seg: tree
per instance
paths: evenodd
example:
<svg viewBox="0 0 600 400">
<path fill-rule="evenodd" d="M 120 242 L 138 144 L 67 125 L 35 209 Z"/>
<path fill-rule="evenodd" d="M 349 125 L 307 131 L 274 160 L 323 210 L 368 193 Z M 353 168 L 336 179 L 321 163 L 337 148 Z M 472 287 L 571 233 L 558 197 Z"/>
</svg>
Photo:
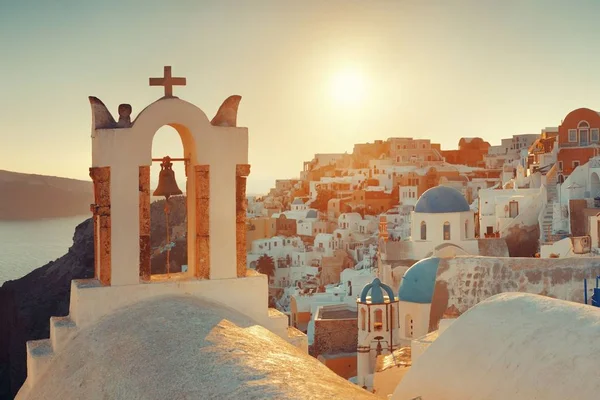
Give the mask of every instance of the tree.
<svg viewBox="0 0 600 400">
<path fill-rule="evenodd" d="M 273 277 L 275 273 L 275 263 L 272 257 L 269 256 L 265 254 L 262 254 L 257 261 L 257 265 L 256 269 L 257 271 L 270 277 Z"/>
</svg>

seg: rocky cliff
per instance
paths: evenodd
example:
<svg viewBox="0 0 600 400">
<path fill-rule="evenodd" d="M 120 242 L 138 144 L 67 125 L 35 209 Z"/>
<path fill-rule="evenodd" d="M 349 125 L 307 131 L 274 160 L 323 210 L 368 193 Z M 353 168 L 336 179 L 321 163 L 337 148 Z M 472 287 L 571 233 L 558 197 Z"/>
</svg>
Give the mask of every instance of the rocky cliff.
<svg viewBox="0 0 600 400">
<path fill-rule="evenodd" d="M 21 173 L 0 170 L 0 213 L 0 220 L 32 220 L 44 218 L 51 218 L 64 217 L 88 214 L 90 205 L 93 201 L 93 186 L 91 182 L 72 179 Z"/>
<path fill-rule="evenodd" d="M 72 279 L 93 277 L 94 250 L 93 245 L 93 225 L 90 218 L 76 227 L 73 244 L 66 255 L 35 270 L 18 280 L 5 282 L 0 289 L 0 399 L 12 398 L 21 386 L 26 376 L 26 356 L 25 343 L 29 340 L 45 339 L 49 337 L 49 317 L 67 315 L 69 311 L 70 283 Z"/>
<path fill-rule="evenodd" d="M 71 279 L 92 278 L 94 274 L 93 222 L 89 219 L 76 227 L 72 246 L 64 256 L 37 269 L 17 280 L 5 282 L 0 289 L 0 399 L 12 399 L 26 378 L 26 354 L 25 345 L 28 340 L 45 339 L 49 337 L 49 320 L 51 316 L 63 316 L 69 314 L 70 287 Z M 152 224 L 151 229 L 153 248 L 164 243 L 165 225 L 163 209 L 164 201 L 152 202 L 151 211 Z M 182 225 L 186 217 L 184 197 L 172 198 L 171 226 Z M 185 240 L 179 240 L 171 252 L 171 259 L 176 265 L 171 271 L 176 273 L 187 260 L 187 248 Z M 158 253 L 152 256 L 152 273 L 165 273 L 165 253 Z"/>
</svg>

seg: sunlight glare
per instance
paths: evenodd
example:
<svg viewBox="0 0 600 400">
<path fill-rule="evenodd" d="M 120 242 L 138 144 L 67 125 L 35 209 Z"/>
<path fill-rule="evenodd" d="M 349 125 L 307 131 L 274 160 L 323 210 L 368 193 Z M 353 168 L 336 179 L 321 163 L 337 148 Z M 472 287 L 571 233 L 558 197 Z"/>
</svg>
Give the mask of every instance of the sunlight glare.
<svg viewBox="0 0 600 400">
<path fill-rule="evenodd" d="M 365 82 L 363 74 L 355 69 L 347 68 L 340 71 L 335 74 L 332 79 L 332 95 L 337 104 L 349 106 L 353 105 L 357 105 L 363 102 L 365 95 Z"/>
</svg>

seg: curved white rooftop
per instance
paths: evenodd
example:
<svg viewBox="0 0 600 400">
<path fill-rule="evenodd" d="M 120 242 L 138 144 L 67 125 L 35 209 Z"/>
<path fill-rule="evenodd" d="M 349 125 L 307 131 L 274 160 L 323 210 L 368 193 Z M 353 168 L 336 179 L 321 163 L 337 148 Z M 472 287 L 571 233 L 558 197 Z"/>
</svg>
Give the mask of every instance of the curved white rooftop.
<svg viewBox="0 0 600 400">
<path fill-rule="evenodd" d="M 600 380 L 598 376 L 598 365 L 600 354 L 600 309 L 582 304 L 558 300 L 542 296 L 522 293 L 505 293 L 491 297 L 470 309 L 445 330 L 417 360 L 395 390 L 391 400 L 403 400 L 417 398 L 443 400 L 457 399 L 466 400 L 527 400 L 536 399 L 553 400 L 598 398 L 600 391 Z"/>
<path fill-rule="evenodd" d="M 376 397 L 338 376 L 314 358 L 303 353 L 277 336 L 236 311 L 196 298 L 185 296 L 168 296 L 142 302 L 118 312 L 81 331 L 70 341 L 65 349 L 56 355 L 48 369 L 28 394 L 27 399 L 251 399 L 376 399 Z"/>
</svg>

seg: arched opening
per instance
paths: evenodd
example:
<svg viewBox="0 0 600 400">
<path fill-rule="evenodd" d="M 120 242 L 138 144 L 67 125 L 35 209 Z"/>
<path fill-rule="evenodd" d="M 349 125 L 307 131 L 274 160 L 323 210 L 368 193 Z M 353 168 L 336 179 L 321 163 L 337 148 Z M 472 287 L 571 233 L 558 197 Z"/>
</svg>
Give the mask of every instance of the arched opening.
<svg viewBox="0 0 600 400">
<path fill-rule="evenodd" d="M 450 230 L 451 226 L 449 222 L 447 221 L 446 221 L 443 226 L 443 240 L 451 240 L 451 232 Z"/>
<path fill-rule="evenodd" d="M 366 330 L 366 312 L 364 308 L 361 308 L 360 318 L 361 320 L 361 328 L 363 331 Z"/>
<path fill-rule="evenodd" d="M 150 253 L 151 274 L 157 278 L 161 275 L 188 272 L 188 221 L 186 165 L 183 144 L 179 134 L 175 129 L 169 126 L 163 126 L 155 133 L 152 143 L 152 163 L 150 169 Z M 166 155 L 173 159 L 171 168 L 174 174 L 175 180 L 169 187 L 174 187 L 174 182 L 183 194 L 169 196 L 168 203 L 165 196 L 153 196 L 159 185 L 162 160 Z M 162 188 L 168 182 L 163 179 Z"/>
<path fill-rule="evenodd" d="M 380 309 L 376 309 L 374 312 L 374 330 L 377 331 L 381 331 L 383 328 L 383 311 Z"/>
<path fill-rule="evenodd" d="M 590 179 L 591 191 L 591 198 L 595 198 L 600 196 L 600 179 L 599 175 L 595 172 L 594 171 L 591 175 Z"/>
<path fill-rule="evenodd" d="M 469 239 L 469 221 L 467 218 L 465 221 L 465 239 Z"/>
<path fill-rule="evenodd" d="M 427 228 L 426 223 L 427 222 L 423 221 L 421 223 L 421 240 L 426 240 L 427 236 Z"/>
<path fill-rule="evenodd" d="M 405 337 L 410 338 L 414 337 L 413 336 L 413 320 L 411 315 L 409 314 L 408 313 L 405 317 Z"/>
</svg>

